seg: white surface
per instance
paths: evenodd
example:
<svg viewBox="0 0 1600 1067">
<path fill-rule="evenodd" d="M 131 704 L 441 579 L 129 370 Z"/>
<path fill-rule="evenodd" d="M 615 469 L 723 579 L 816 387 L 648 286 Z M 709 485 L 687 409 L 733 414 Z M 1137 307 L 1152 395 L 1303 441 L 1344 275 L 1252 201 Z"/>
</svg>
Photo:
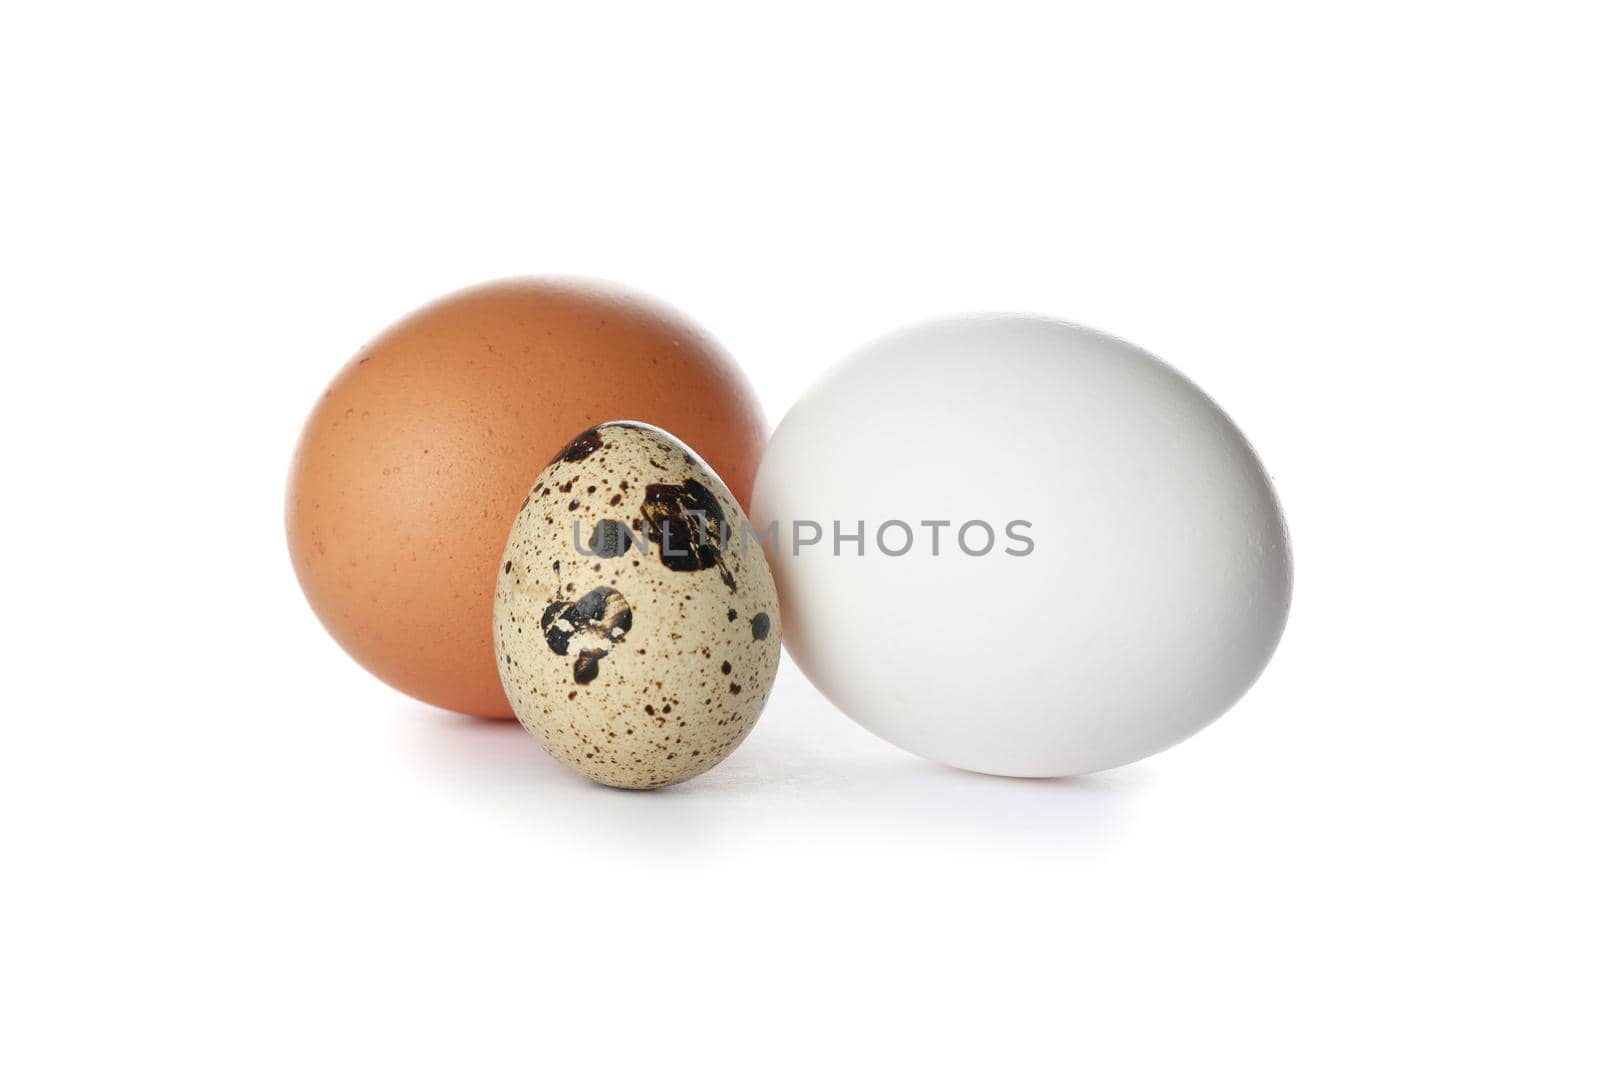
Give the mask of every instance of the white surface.
<svg viewBox="0 0 1600 1067">
<path fill-rule="evenodd" d="M 820 692 L 866 728 L 912 753 L 972 771 L 1031 778 L 1088 773 L 1117 767 L 1167 749 L 1218 718 L 1254 683 L 1279 641 L 1290 602 L 1289 540 L 1269 479 L 1244 437 L 1212 400 L 1170 366 L 1126 342 L 1080 326 L 1029 315 L 984 313 L 916 323 L 868 344 L 828 371 L 788 410 L 763 459 L 752 503 L 755 529 L 778 525 L 768 552 L 784 604 L 784 645 Z"/>
<path fill-rule="evenodd" d="M 1594 1063 L 1597 774 L 1595 457 L 1597 222 L 1592 4 L 1134 4 L 503 7 L 499 10 L 139 5 L 9 10 L 0 37 L 0 268 L 6 594 L 0 793 L 0 1059 L 7 1063 L 518 1063 L 1064 1059 L 1101 1063 Z M 282 481 L 298 426 L 331 373 L 375 330 L 426 299 L 479 279 L 539 270 L 614 276 L 683 307 L 745 362 L 775 420 L 825 366 L 888 328 L 934 314 L 1013 307 L 1095 324 L 1171 359 L 1228 409 L 1269 463 L 1295 536 L 1296 604 L 1282 647 L 1258 686 L 1216 726 L 1151 761 L 1082 781 L 1007 781 L 948 771 L 895 751 L 822 704 L 789 667 L 749 744 L 707 778 L 658 796 L 619 795 L 571 779 L 520 734 L 420 708 L 369 680 L 322 632 L 296 590 L 281 536 Z"/>
</svg>

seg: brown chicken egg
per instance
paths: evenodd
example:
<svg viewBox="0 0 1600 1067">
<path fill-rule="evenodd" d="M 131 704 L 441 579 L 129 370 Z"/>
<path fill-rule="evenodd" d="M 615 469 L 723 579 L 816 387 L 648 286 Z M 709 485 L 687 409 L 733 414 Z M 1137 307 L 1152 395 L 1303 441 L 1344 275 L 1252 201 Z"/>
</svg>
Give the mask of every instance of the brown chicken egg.
<svg viewBox="0 0 1600 1067">
<path fill-rule="evenodd" d="M 292 462 L 287 492 L 286 527 L 292 561 L 309 604 L 338 643 L 373 675 L 419 700 L 471 715 L 513 718 L 497 672 L 492 634 L 493 600 L 499 559 L 527 488 L 573 435 L 601 422 L 628 418 L 659 426 L 679 438 L 724 476 L 733 495 L 746 508 L 767 432 L 758 401 L 740 370 L 710 336 L 673 310 L 628 291 L 594 283 L 524 278 L 487 284 L 445 297 L 396 323 L 354 356 L 333 381 L 311 412 Z"/>
</svg>

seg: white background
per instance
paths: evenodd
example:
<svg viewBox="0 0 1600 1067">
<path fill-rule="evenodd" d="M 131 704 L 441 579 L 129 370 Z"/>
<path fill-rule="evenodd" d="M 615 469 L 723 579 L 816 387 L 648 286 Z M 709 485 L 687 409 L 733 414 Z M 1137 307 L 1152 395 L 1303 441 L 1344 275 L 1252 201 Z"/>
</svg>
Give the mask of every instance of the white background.
<svg viewBox="0 0 1600 1067">
<path fill-rule="evenodd" d="M 0 1059 L 10 1063 L 727 1062 L 1049 1058 L 1074 1063 L 1596 1062 L 1596 529 L 1597 43 L 1591 3 L 990 3 L 976 4 L 367 5 L 17 5 L 0 18 L 0 336 L 5 574 L 0 910 Z M 1080 781 L 1012 782 L 949 771 L 889 749 L 827 706 L 789 666 L 750 742 L 714 773 L 658 795 L 614 793 L 572 777 L 519 731 L 425 708 L 381 686 L 342 655 L 302 602 L 282 543 L 282 484 L 299 423 L 340 363 L 384 325 L 429 298 L 486 278 L 543 271 L 612 277 L 676 304 L 710 328 L 744 364 L 774 422 L 822 368 L 876 334 L 926 315 L 994 307 L 1056 314 L 1123 335 L 1180 366 L 1238 419 L 1277 481 L 1296 546 L 1297 597 L 1277 660 L 1236 710 L 1190 742 L 1137 766 Z"/>
</svg>

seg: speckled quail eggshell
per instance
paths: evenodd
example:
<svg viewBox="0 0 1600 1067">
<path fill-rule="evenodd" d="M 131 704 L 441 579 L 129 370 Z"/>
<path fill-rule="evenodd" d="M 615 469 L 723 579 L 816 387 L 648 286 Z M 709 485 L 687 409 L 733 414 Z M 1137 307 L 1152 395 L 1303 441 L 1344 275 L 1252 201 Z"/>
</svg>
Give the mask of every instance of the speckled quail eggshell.
<svg viewBox="0 0 1600 1067">
<path fill-rule="evenodd" d="M 602 423 L 573 440 L 542 473 L 516 516 L 497 579 L 493 626 L 501 681 L 518 719 L 543 747 L 563 763 L 603 784 L 640 790 L 670 785 L 702 773 L 729 755 L 751 731 L 771 690 L 780 655 L 779 611 L 774 581 L 759 544 L 749 533 L 744 512 L 718 476 L 674 436 L 639 422 Z"/>
</svg>

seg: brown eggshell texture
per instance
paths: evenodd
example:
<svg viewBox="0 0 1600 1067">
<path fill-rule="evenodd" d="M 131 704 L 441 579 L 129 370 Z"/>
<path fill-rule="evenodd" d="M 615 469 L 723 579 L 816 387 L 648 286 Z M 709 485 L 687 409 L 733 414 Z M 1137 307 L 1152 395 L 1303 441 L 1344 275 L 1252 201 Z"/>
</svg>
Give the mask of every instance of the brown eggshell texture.
<svg viewBox="0 0 1600 1067">
<path fill-rule="evenodd" d="M 306 597 L 326 628 L 349 654 L 380 679 L 419 700 L 472 715 L 513 718 L 498 675 L 492 636 L 493 598 L 500 556 L 527 488 L 566 443 L 589 426 L 622 418 L 657 425 L 684 441 L 715 470 L 746 509 L 767 433 L 759 404 L 743 374 L 716 342 L 687 319 L 634 293 L 592 283 L 527 279 L 492 283 L 449 296 L 401 320 L 359 352 L 336 377 L 311 413 L 292 461 L 285 521 L 291 557 Z"/>
</svg>

